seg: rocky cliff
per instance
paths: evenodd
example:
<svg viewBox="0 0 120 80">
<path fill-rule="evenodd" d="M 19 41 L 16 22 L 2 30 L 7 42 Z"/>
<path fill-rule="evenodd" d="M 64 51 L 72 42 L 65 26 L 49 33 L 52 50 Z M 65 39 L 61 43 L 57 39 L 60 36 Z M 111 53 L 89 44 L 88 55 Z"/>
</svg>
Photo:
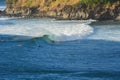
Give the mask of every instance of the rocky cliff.
<svg viewBox="0 0 120 80">
<path fill-rule="evenodd" d="M 109 2 L 105 4 L 101 3 L 97 4 L 99 3 L 89 4 L 81 3 L 80 0 L 6 0 L 7 6 L 6 10 L 5 11 L 6 15 L 12 16 L 23 17 L 50 17 L 54 18 L 59 19 L 79 20 L 84 19 L 84 20 L 88 19 L 103 20 L 120 20 L 120 2 L 119 0 L 115 0 L 117 1 L 111 3 Z"/>
</svg>

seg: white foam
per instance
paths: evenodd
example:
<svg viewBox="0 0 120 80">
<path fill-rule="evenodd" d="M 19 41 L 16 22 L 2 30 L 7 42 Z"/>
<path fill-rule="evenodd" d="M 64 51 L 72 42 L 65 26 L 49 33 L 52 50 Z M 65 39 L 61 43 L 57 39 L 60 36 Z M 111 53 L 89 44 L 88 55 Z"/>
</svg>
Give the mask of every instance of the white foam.
<svg viewBox="0 0 120 80">
<path fill-rule="evenodd" d="M 67 23 L 71 22 L 75 23 L 76 22 L 87 24 L 91 24 L 92 22 L 96 22 L 96 20 L 90 19 L 86 20 L 51 20 L 54 22 L 61 22 L 59 23 L 64 22 L 69 22 Z"/>
<path fill-rule="evenodd" d="M 39 37 L 43 37 L 44 35 L 48 35 L 49 39 L 56 41 L 68 41 L 81 39 L 85 37 L 93 32 L 93 28 L 86 24 L 71 24 L 65 25 L 61 23 L 62 24 L 57 24 L 54 22 L 49 22 L 49 24 L 44 22 L 45 23 L 38 23 L 34 22 L 30 23 L 30 22 L 28 23 L 24 24 L 26 23 L 21 24 L 21 23 L 15 25 L 9 26 L 11 25 L 7 26 L 6 25 L 1 27 L 0 28 L 0 34 L 7 35 L 15 35 L 24 36 L 28 36 L 30 40 L 30 36 L 32 38 Z M 24 41 L 25 38 L 24 37 L 20 37 L 21 38 L 15 38 L 18 39 L 22 40 L 21 39 L 23 38 Z"/>
<path fill-rule="evenodd" d="M 3 11 L 5 10 L 6 6 L 0 6 L 0 10 Z"/>
<path fill-rule="evenodd" d="M 11 20 L 12 19 L 16 19 L 12 17 L 11 18 L 7 17 L 6 17 L 0 17 L 0 21 Z"/>
<path fill-rule="evenodd" d="M 48 37 L 52 40 L 59 41 L 68 41 L 81 39 L 90 34 L 93 32 L 93 28 L 92 28 L 88 25 L 82 24 L 78 24 L 80 25 L 76 25 L 71 27 L 65 27 L 59 28 L 59 30 L 56 28 L 55 30 L 51 29 L 50 28 L 50 32 L 53 32 L 51 33 L 53 34 Z"/>
<path fill-rule="evenodd" d="M 88 37 L 88 39 L 100 40 L 113 41 L 120 41 L 120 26 L 118 25 L 105 25 L 99 26 L 98 24 L 98 27 L 96 28 L 98 28 L 95 33 Z"/>
</svg>

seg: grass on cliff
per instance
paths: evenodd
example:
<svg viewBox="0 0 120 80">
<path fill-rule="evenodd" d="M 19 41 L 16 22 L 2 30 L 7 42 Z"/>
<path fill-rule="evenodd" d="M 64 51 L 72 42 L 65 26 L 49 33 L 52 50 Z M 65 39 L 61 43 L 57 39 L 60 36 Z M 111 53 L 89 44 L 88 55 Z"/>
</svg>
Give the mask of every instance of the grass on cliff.
<svg viewBox="0 0 120 80">
<path fill-rule="evenodd" d="M 104 4 L 111 3 L 115 2 L 120 1 L 120 0 L 80 0 L 80 3 L 89 4 Z"/>
<path fill-rule="evenodd" d="M 92 6 L 92 8 L 96 7 L 96 5 L 104 5 L 109 7 L 115 2 L 119 1 L 120 3 L 120 0 L 80 0 L 79 4 L 83 4 Z"/>
<path fill-rule="evenodd" d="M 19 0 L 6 0 L 7 5 L 8 4 L 12 4 L 17 2 Z"/>
</svg>

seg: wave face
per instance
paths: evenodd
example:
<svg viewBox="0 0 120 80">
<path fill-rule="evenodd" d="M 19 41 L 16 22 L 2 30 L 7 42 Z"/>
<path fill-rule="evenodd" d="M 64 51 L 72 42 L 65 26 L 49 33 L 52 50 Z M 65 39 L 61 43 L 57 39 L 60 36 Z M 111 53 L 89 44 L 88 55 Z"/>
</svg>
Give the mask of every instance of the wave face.
<svg viewBox="0 0 120 80">
<path fill-rule="evenodd" d="M 14 40 L 30 39 L 39 37 L 48 36 L 49 39 L 53 41 L 69 41 L 81 39 L 92 33 L 93 33 L 93 28 L 88 25 L 87 23 L 90 23 L 90 21 L 83 22 L 82 20 L 82 22 L 78 21 L 60 21 L 41 19 L 34 19 L 28 20 L 20 19 L 22 20 L 18 19 L 17 21 L 13 19 L 9 21 L 9 20 L 10 19 L 8 18 L 2 18 L 0 19 L 4 21 L 2 22 L 6 22 L 8 19 L 7 23 L 8 22 L 13 24 L 11 25 L 0 25 L 0 34 L 3 35 L 13 35 L 11 36 L 15 39 Z M 5 19 L 6 19 L 5 21 L 4 19 Z M 21 37 L 22 36 L 24 37 Z"/>
</svg>

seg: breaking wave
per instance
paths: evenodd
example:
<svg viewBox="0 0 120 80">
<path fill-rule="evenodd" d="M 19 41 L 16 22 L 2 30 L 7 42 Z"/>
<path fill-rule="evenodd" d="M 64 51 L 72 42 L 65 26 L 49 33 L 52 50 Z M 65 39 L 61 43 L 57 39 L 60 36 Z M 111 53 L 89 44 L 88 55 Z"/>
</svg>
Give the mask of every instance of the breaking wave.
<svg viewBox="0 0 120 80">
<path fill-rule="evenodd" d="M 50 24 L 39 24 L 31 26 L 30 24 L 28 25 L 24 25 L 22 24 L 20 25 L 21 24 L 17 25 L 7 26 L 0 27 L 0 35 L 4 36 L 5 35 L 10 35 L 8 39 L 8 40 L 12 39 L 15 40 L 20 40 L 31 39 L 41 37 L 47 36 L 50 40 L 55 41 L 69 41 L 81 39 L 85 38 L 86 36 L 92 33 L 93 33 L 93 28 L 91 27 L 87 24 L 81 23 L 82 24 L 71 25 L 67 25 L 61 24 L 63 25 L 56 24 L 52 24 L 52 23 Z M 7 37 L 0 37 L 1 39 L 5 39 Z"/>
</svg>

